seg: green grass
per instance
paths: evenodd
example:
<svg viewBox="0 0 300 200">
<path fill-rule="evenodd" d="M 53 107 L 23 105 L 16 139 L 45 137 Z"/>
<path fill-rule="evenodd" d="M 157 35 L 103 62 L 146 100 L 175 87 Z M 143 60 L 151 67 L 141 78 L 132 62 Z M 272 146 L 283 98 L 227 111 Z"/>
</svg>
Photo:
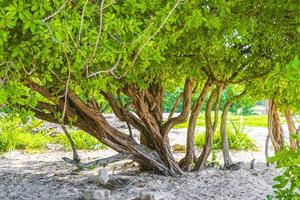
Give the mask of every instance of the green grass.
<svg viewBox="0 0 300 200">
<path fill-rule="evenodd" d="M 241 123 L 243 123 L 244 126 L 249 127 L 267 127 L 268 125 L 268 119 L 267 115 L 256 115 L 244 116 L 229 114 L 228 117 L 228 122 L 231 121 Z M 201 126 L 204 127 L 205 125 L 205 120 L 204 113 L 201 113 L 198 117 L 197 122 L 197 126 Z M 179 124 L 174 127 L 176 128 L 187 128 L 188 126 L 188 122 L 184 122 L 186 123 Z M 284 118 L 281 118 L 281 122 L 283 123 L 287 123 L 286 122 Z M 220 123 L 221 114 L 219 116 L 219 121 Z M 230 126 L 230 123 L 228 123 L 228 126 Z"/>
<path fill-rule="evenodd" d="M 45 151 L 48 144 L 58 144 L 62 145 L 65 150 L 70 150 L 70 146 L 66 136 L 64 133 L 58 134 L 54 136 L 49 135 L 49 131 L 46 129 L 40 129 L 40 131 L 36 133 L 31 132 L 32 129 L 41 126 L 41 122 L 37 120 L 34 120 L 29 123 L 24 125 L 21 120 L 17 117 L 0 117 L 0 152 L 4 152 L 12 150 L 23 150 L 27 152 L 40 152 Z M 106 148 L 103 144 L 93 137 L 80 130 L 71 130 L 70 133 L 75 143 L 77 149 L 86 150 L 97 150 L 101 149 Z"/>
<path fill-rule="evenodd" d="M 229 148 L 233 150 L 243 150 L 254 151 L 258 150 L 257 146 L 256 146 L 254 141 L 245 133 L 236 133 L 233 131 L 228 129 L 227 134 L 229 144 Z M 212 149 L 216 150 L 217 149 L 222 149 L 222 143 L 221 136 L 220 132 L 216 132 L 213 139 L 213 144 Z M 195 145 L 200 148 L 204 146 L 205 138 L 205 133 L 197 133 L 195 137 Z"/>
</svg>

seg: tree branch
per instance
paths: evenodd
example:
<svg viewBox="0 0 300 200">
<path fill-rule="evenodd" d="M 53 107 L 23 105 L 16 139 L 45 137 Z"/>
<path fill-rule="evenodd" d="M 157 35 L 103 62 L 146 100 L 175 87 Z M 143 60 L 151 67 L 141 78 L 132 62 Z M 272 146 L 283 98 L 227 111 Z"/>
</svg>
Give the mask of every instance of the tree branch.
<svg viewBox="0 0 300 200">
<path fill-rule="evenodd" d="M 44 22 L 45 22 L 50 19 L 54 17 L 55 16 L 60 13 L 65 6 L 69 0 L 66 0 L 59 8 L 59 9 L 47 17 L 42 20 Z"/>
<path fill-rule="evenodd" d="M 183 99 L 183 109 L 179 116 L 168 119 L 163 125 L 163 135 L 166 136 L 170 129 L 176 124 L 184 122 L 186 120 L 187 120 L 190 110 L 191 99 L 193 88 L 194 82 L 195 81 L 187 79 L 185 85 Z"/>
<path fill-rule="evenodd" d="M 168 120 L 171 119 L 176 111 L 176 110 L 178 107 L 182 98 L 183 98 L 183 93 L 180 93 L 177 98 L 174 104 L 170 113 L 168 117 Z"/>
<path fill-rule="evenodd" d="M 90 76 L 89 75 L 89 68 L 88 70 L 89 66 L 88 65 L 90 64 L 94 57 L 99 43 L 100 37 L 102 32 L 103 22 L 103 16 L 104 4 L 105 0 L 102 0 L 101 3 L 100 8 L 99 29 L 97 37 L 93 51 L 91 56 L 86 62 L 84 65 L 86 68 L 86 77 Z"/>
</svg>

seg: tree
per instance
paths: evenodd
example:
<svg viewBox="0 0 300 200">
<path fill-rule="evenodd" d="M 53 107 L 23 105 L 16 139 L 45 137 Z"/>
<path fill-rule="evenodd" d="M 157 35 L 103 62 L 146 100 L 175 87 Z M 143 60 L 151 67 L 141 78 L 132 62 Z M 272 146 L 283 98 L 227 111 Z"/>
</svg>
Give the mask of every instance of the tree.
<svg viewBox="0 0 300 200">
<path fill-rule="evenodd" d="M 38 1 L 34 2 L 22 0 L 5 1 L 1 0 L 0 43 L 1 82 L 3 86 L 0 91 L 2 105 L 20 110 L 27 114 L 32 114 L 41 119 L 55 123 L 72 125 L 83 130 L 122 155 L 140 163 L 144 169 L 167 175 L 178 175 L 191 164 L 195 157 L 193 151 L 193 138 L 196 118 L 202 106 L 204 97 L 210 95 L 206 111 L 206 142 L 203 152 L 197 160 L 195 169 L 203 169 L 211 149 L 212 136 L 216 130 L 221 92 L 230 84 L 241 84 L 265 75 L 274 68 L 270 65 L 273 55 L 280 55 L 277 50 L 288 43 L 280 40 L 288 34 L 279 27 L 270 25 L 270 21 L 281 24 L 285 22 L 280 21 L 283 13 L 288 13 L 288 17 L 294 17 L 295 13 L 293 9 L 299 4 L 293 1 L 278 5 L 273 5 L 273 1 L 249 3 L 248 1 L 186 1 L 182 0 L 170 1 L 139 1 L 135 0 L 121 1 Z M 173 156 L 168 139 L 168 134 L 172 127 L 189 119 L 191 107 L 192 111 L 188 131 L 188 148 L 186 158 L 180 167 Z M 162 114 L 163 95 L 166 89 L 182 87 L 182 112 L 164 121 Z M 128 134 L 120 131 L 110 125 L 102 113 L 104 103 L 108 103 L 114 114 L 122 121 L 138 130 L 142 140 L 138 142 Z M 211 111 L 215 103 L 215 119 L 211 121 Z M 191 98 L 197 94 L 196 101 L 192 108 Z"/>
</svg>

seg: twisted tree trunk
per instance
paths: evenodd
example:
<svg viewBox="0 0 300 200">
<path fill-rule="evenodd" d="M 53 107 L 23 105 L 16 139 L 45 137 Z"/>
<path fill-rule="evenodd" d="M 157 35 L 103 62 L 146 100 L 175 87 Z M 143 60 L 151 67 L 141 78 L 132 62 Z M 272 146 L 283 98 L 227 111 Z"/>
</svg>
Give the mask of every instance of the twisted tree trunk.
<svg viewBox="0 0 300 200">
<path fill-rule="evenodd" d="M 223 85 L 221 85 L 213 91 L 208 102 L 205 114 L 206 129 L 205 138 L 205 143 L 201 154 L 198 159 L 196 164 L 194 170 L 202 170 L 205 166 L 206 163 L 209 155 L 210 155 L 212 148 L 213 140 L 213 136 L 216 130 L 218 121 L 218 115 L 220 103 L 220 99 L 221 93 L 223 89 Z M 214 120 L 212 124 L 211 118 L 211 114 L 213 103 L 216 98 L 216 100 L 214 118 Z"/>
<path fill-rule="evenodd" d="M 277 106 L 275 101 L 269 99 L 268 121 L 268 133 L 271 140 L 273 146 L 275 150 L 276 151 L 283 147 L 284 143 L 284 134 L 280 121 L 280 119 Z"/>
<path fill-rule="evenodd" d="M 227 118 L 229 110 L 232 104 L 232 102 L 231 101 L 227 101 L 224 108 L 221 118 L 221 127 L 220 129 L 222 141 L 222 148 L 224 163 L 224 169 L 230 169 L 233 164 L 234 164 L 230 156 L 229 149 L 229 147 L 227 135 Z"/>
<path fill-rule="evenodd" d="M 133 85 L 129 86 L 125 86 L 122 92 L 130 98 L 132 102 L 133 112 L 129 112 L 122 103 L 115 100 L 114 95 L 110 92 L 106 92 L 100 91 L 109 103 L 115 115 L 121 120 L 136 128 L 145 137 L 145 141 L 149 144 L 146 146 L 138 143 L 129 135 L 119 131 L 110 125 L 105 118 L 98 107 L 95 102 L 91 103 L 82 101 L 77 95 L 70 90 L 67 93 L 67 98 L 62 97 L 58 99 L 53 96 L 49 90 L 31 81 L 24 82 L 24 85 L 39 93 L 52 103 L 39 102 L 36 108 L 31 108 L 38 118 L 55 123 L 61 123 L 56 117 L 55 112 L 60 112 L 65 111 L 64 124 L 68 124 L 71 120 L 73 125 L 98 139 L 102 143 L 124 155 L 129 155 L 130 159 L 138 162 L 147 169 L 164 175 L 173 176 L 182 174 L 182 171 L 172 154 L 168 139 L 169 130 L 178 123 L 184 122 L 188 118 L 192 92 L 194 81 L 188 79 L 185 84 L 183 99 L 184 105 L 183 109 L 179 116 L 174 117 L 164 122 L 162 116 L 162 104 L 163 88 L 158 84 L 154 84 L 150 87 L 145 89 L 138 89 Z"/>
<path fill-rule="evenodd" d="M 224 107 L 224 108 L 221 119 L 221 126 L 220 130 L 222 138 L 222 148 L 224 163 L 224 169 L 231 169 L 229 170 L 235 169 L 239 169 L 239 163 L 234 164 L 230 156 L 229 152 L 229 148 L 227 136 L 227 118 L 229 110 L 232 104 L 235 100 L 237 100 L 247 93 L 245 89 L 241 94 L 238 95 L 233 97 L 227 101 Z"/>
<path fill-rule="evenodd" d="M 290 147 L 291 149 L 295 149 L 297 148 L 297 144 L 296 139 L 291 136 L 294 134 L 296 134 L 297 131 L 296 128 L 294 121 L 292 117 L 290 109 L 285 109 L 285 115 L 288 127 L 289 133 Z"/>
<path fill-rule="evenodd" d="M 198 116 L 201 110 L 201 108 L 205 100 L 205 98 L 211 86 L 211 81 L 209 80 L 208 79 L 203 87 L 201 92 L 199 96 L 192 109 L 192 111 L 189 120 L 187 132 L 186 149 L 186 153 L 184 158 L 180 160 L 179 164 L 181 168 L 185 171 L 189 170 L 191 164 L 196 160 L 194 144 L 195 130 Z"/>
</svg>

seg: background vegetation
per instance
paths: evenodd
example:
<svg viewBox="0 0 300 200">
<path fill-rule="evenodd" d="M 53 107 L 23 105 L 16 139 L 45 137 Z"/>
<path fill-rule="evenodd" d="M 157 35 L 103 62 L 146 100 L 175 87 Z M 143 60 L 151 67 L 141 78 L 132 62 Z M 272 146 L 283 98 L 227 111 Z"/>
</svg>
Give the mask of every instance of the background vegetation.
<svg viewBox="0 0 300 200">
<path fill-rule="evenodd" d="M 70 150 L 70 145 L 65 134 L 63 133 L 57 133 L 49 128 L 42 127 L 43 121 L 33 119 L 24 124 L 18 116 L 14 115 L 15 116 L 0 116 L 0 152 L 4 152 L 12 150 L 23 150 L 27 152 L 39 152 L 47 150 L 47 145 L 52 144 L 58 144 L 62 146 L 62 150 Z M 107 148 L 96 139 L 90 136 L 84 132 L 79 130 L 71 130 L 70 132 L 77 148 L 83 150 L 97 150 Z"/>
</svg>

